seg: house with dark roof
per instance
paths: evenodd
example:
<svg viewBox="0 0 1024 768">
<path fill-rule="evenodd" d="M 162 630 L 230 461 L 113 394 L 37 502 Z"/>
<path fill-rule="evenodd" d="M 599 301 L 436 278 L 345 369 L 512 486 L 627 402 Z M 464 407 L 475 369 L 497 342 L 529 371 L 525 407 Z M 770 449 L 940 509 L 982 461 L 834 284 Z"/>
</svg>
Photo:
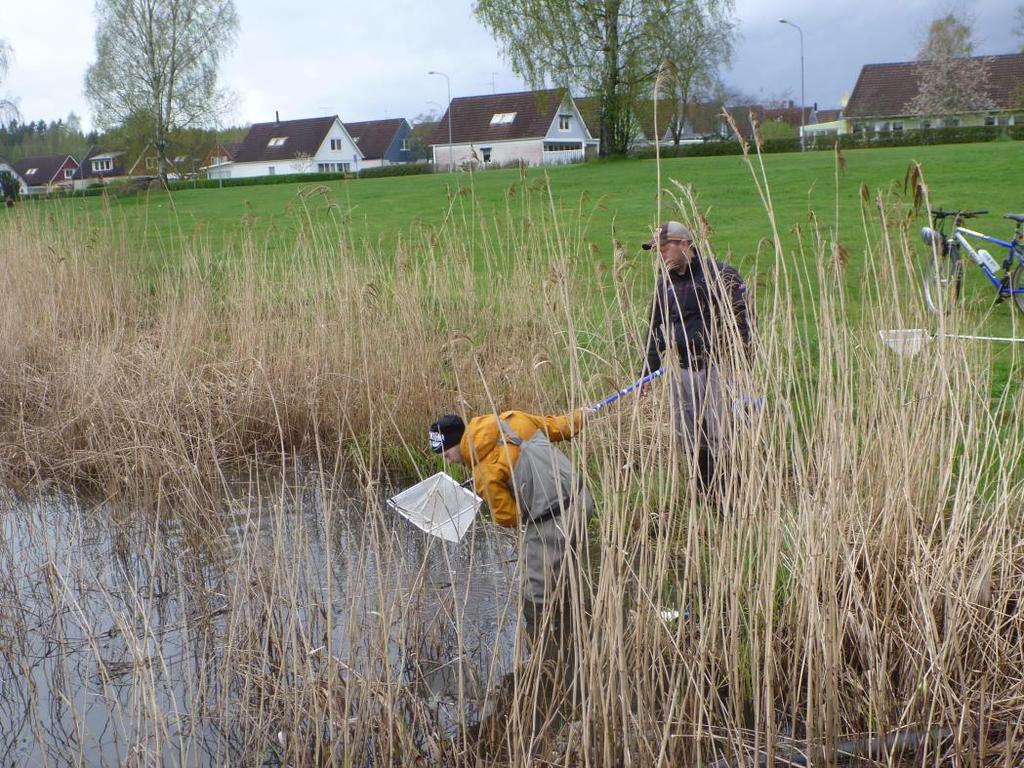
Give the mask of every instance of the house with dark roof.
<svg viewBox="0 0 1024 768">
<path fill-rule="evenodd" d="M 72 155 L 64 154 L 28 157 L 14 163 L 15 174 L 22 181 L 22 193 L 27 195 L 38 194 L 47 194 L 54 191 L 72 188 L 79 165 Z"/>
<path fill-rule="evenodd" d="M 121 151 L 109 151 L 94 145 L 89 150 L 74 174 L 74 186 L 76 190 L 126 177 L 125 152 Z"/>
<path fill-rule="evenodd" d="M 200 171 L 208 171 L 212 166 L 221 165 L 229 162 L 233 162 L 238 149 L 242 146 L 242 142 L 229 142 L 225 143 L 217 142 L 209 152 L 200 166 Z"/>
<path fill-rule="evenodd" d="M 127 173 L 128 176 L 137 178 L 154 177 L 160 173 L 160 158 L 159 151 L 155 143 L 149 142 Z M 193 171 L 193 166 L 198 164 L 198 160 L 193 164 L 193 158 L 180 152 L 168 151 L 164 171 L 168 180 L 178 180 L 190 177 Z"/>
<path fill-rule="evenodd" d="M 1024 54 L 973 57 L 970 61 L 981 62 L 984 72 L 983 82 L 988 109 L 949 115 L 916 115 L 912 105 L 921 90 L 921 79 L 927 63 L 909 62 L 870 64 L 863 67 L 845 109 L 845 117 L 850 125 L 850 131 L 899 132 L 906 130 L 943 127 L 1024 125 Z"/>
<path fill-rule="evenodd" d="M 339 172 L 357 172 L 362 166 L 364 155 L 336 114 L 332 116 L 253 124 L 235 152 L 232 160 L 206 167 L 208 177 L 212 179 L 242 178 L 269 175 Z"/>
<path fill-rule="evenodd" d="M 408 162 L 412 160 L 409 142 L 410 134 L 412 130 L 411 124 L 404 118 L 395 118 L 357 122 L 345 122 L 344 127 L 363 154 L 362 168 L 369 168 Z"/>
<path fill-rule="evenodd" d="M 485 167 L 517 162 L 538 165 L 579 162 L 598 151 L 598 141 L 590 133 L 571 95 L 563 89 L 544 90 L 454 98 L 432 135 L 433 161 L 436 167 Z"/>
</svg>

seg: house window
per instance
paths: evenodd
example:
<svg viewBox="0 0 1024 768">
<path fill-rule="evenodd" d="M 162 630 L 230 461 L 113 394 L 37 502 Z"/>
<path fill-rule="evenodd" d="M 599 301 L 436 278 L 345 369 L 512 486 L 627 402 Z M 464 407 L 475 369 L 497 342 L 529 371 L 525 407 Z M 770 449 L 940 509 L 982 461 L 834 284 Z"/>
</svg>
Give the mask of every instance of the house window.
<svg viewBox="0 0 1024 768">
<path fill-rule="evenodd" d="M 64 179 L 72 179 L 76 170 L 72 168 L 65 168 L 64 171 Z"/>
<path fill-rule="evenodd" d="M 1013 117 L 1013 125 L 1024 125 L 1024 114 L 1018 114 Z"/>
<path fill-rule="evenodd" d="M 491 162 L 491 156 L 492 148 L 489 146 L 482 146 L 481 149 L 481 154 L 482 162 L 487 163 Z"/>
<path fill-rule="evenodd" d="M 38 169 L 34 167 L 32 168 L 27 169 L 24 175 L 27 177 L 28 176 L 34 175 L 38 170 Z"/>
<path fill-rule="evenodd" d="M 559 131 L 570 131 L 571 115 L 567 114 L 559 114 Z"/>
<path fill-rule="evenodd" d="M 408 142 L 408 138 L 403 138 L 401 142 L 401 151 L 408 151 L 409 149 Z"/>
<path fill-rule="evenodd" d="M 508 113 L 495 113 L 492 117 L 490 123 L 492 125 L 500 125 L 511 124 L 514 120 L 518 112 L 510 112 Z"/>
<path fill-rule="evenodd" d="M 903 123 L 899 121 L 894 121 L 892 124 L 892 132 L 902 132 L 904 128 Z"/>
<path fill-rule="evenodd" d="M 112 160 L 108 158 L 103 159 L 97 159 L 92 161 L 92 168 L 94 172 L 103 172 L 112 170 Z"/>
<path fill-rule="evenodd" d="M 960 119 L 956 117 L 949 117 L 944 119 L 943 126 L 947 128 L 954 128 L 960 126 Z"/>
<path fill-rule="evenodd" d="M 889 122 L 881 122 L 876 124 L 876 132 L 889 132 L 891 128 Z"/>
<path fill-rule="evenodd" d="M 921 128 L 926 130 L 932 128 L 932 122 L 929 120 L 922 120 L 921 124 Z"/>
<path fill-rule="evenodd" d="M 349 163 L 335 162 L 330 162 L 326 163 L 318 163 L 318 173 L 324 173 L 347 172 L 349 168 Z"/>
<path fill-rule="evenodd" d="M 342 139 L 338 138 L 332 138 L 330 141 L 330 150 L 335 151 L 342 150 Z"/>
<path fill-rule="evenodd" d="M 1000 115 L 997 119 L 997 124 L 1000 126 L 1009 126 L 1009 117 L 1005 115 Z"/>
<path fill-rule="evenodd" d="M 280 147 L 284 145 L 287 141 L 287 137 L 274 137 L 269 140 L 267 144 L 268 148 L 276 147 Z"/>
<path fill-rule="evenodd" d="M 996 126 L 996 120 L 995 116 L 991 115 L 987 115 L 984 119 L 984 126 Z"/>
<path fill-rule="evenodd" d="M 157 169 L 158 163 L 158 159 L 153 157 L 147 157 L 145 165 L 148 170 L 153 170 Z"/>
<path fill-rule="evenodd" d="M 274 175 L 276 174 L 276 170 L 275 166 L 269 166 L 268 169 L 268 175 Z"/>
</svg>

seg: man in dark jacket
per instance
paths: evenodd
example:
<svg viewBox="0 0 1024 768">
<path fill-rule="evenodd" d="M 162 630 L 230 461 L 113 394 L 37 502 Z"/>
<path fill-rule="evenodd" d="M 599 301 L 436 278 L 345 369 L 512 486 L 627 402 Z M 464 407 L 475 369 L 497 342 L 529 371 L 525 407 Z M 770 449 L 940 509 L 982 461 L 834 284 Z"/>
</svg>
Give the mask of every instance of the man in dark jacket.
<svg viewBox="0 0 1024 768">
<path fill-rule="evenodd" d="M 695 455 L 700 489 L 713 493 L 718 461 L 728 438 L 734 397 L 725 372 L 748 363 L 751 335 L 746 286 L 735 268 L 723 262 L 704 258 L 698 251 L 690 231 L 678 221 L 669 221 L 658 228 L 653 239 L 643 244 L 644 249 L 658 249 L 664 270 L 658 281 L 651 307 L 644 374 L 662 367 L 662 355 L 670 348 L 675 349 L 679 363 L 678 375 L 671 375 L 673 423 L 677 439 L 685 452 Z"/>
</svg>

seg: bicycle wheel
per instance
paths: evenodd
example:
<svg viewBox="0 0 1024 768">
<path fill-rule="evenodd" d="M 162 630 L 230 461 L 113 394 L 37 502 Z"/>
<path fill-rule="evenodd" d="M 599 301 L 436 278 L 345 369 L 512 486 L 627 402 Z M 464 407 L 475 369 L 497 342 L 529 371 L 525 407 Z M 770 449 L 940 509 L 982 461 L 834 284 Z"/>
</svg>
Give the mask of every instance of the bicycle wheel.
<svg viewBox="0 0 1024 768">
<path fill-rule="evenodd" d="M 1019 311 L 1024 312 L 1024 293 L 1018 293 L 1017 290 L 1024 290 L 1024 263 L 1020 263 L 1014 270 L 1011 275 L 1010 285 L 1013 292 L 1013 301 L 1016 307 Z"/>
<path fill-rule="evenodd" d="M 923 272 L 925 301 L 929 311 L 940 315 L 949 313 L 959 297 L 963 271 L 958 248 L 951 248 L 948 254 L 933 254 L 927 258 Z"/>
</svg>

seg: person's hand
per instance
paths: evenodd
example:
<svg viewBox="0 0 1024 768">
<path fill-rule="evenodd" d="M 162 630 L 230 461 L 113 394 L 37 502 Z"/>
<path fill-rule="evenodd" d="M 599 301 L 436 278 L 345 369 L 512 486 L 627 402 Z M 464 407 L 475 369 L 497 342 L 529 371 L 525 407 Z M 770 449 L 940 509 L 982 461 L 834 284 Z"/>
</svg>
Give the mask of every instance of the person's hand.
<svg viewBox="0 0 1024 768">
<path fill-rule="evenodd" d="M 598 410 L 592 407 L 586 406 L 580 408 L 581 421 L 584 425 L 594 414 L 596 414 Z"/>
</svg>

